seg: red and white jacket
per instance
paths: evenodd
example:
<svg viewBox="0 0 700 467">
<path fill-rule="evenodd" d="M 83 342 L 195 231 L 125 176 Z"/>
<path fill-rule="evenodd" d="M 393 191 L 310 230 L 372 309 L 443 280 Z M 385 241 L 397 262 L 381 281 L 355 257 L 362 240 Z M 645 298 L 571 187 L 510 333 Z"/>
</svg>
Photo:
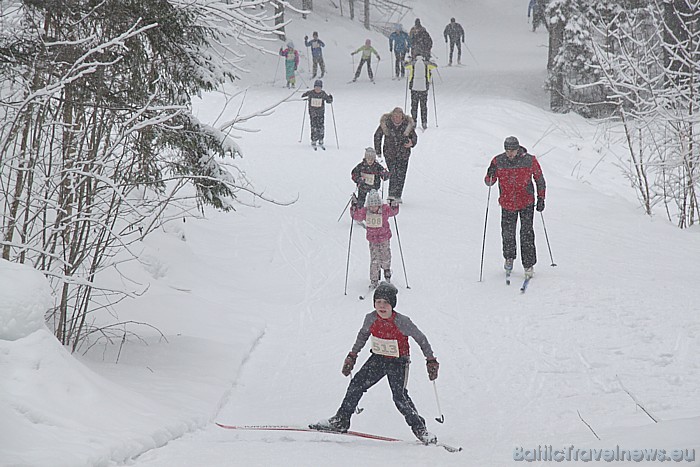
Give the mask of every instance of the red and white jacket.
<svg viewBox="0 0 700 467">
<path fill-rule="evenodd" d="M 383 341 L 396 341 L 398 345 L 398 355 L 393 358 L 399 357 L 410 356 L 410 351 L 408 337 L 412 337 L 418 344 L 426 358 L 434 358 L 433 352 L 427 338 L 408 317 L 393 310 L 391 317 L 387 319 L 380 318 L 376 310 L 366 315 L 362 327 L 358 333 L 356 341 L 352 348 L 352 352 L 358 354 L 371 336 L 381 339 Z M 372 353 L 377 353 L 373 348 Z M 388 358 L 392 356 L 383 355 Z"/>
<path fill-rule="evenodd" d="M 533 184 L 533 178 L 537 189 L 536 196 L 545 199 L 546 183 L 541 168 L 535 156 L 527 153 L 527 149 L 521 146 L 516 156 L 511 161 L 504 152 L 494 157 L 491 162 L 484 180 L 487 186 L 491 186 L 498 180 L 500 193 L 499 203 L 502 208 L 511 211 L 518 211 L 535 204 L 535 188 Z"/>
</svg>

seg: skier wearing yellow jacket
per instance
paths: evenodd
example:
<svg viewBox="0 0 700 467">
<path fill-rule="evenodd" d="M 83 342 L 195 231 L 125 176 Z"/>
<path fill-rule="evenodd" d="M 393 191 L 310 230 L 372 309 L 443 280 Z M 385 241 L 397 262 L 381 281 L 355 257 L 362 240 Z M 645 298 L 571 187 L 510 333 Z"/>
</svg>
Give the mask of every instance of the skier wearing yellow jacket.
<svg viewBox="0 0 700 467">
<path fill-rule="evenodd" d="M 417 55 L 416 58 L 409 62 L 405 67 L 409 72 L 408 85 L 411 90 L 411 115 L 413 119 L 417 124 L 418 107 L 420 106 L 421 110 L 421 123 L 424 130 L 427 128 L 427 117 L 428 111 L 427 104 L 428 92 L 432 75 L 432 70 L 436 69 L 437 65 L 421 55 Z"/>
<path fill-rule="evenodd" d="M 350 54 L 354 56 L 356 54 L 361 52 L 361 59 L 358 67 L 353 78 L 352 82 L 355 82 L 360 75 L 362 68 L 365 63 L 367 64 L 367 70 L 370 81 L 374 82 L 373 72 L 371 66 L 371 55 L 374 54 L 377 58 L 378 61 L 380 61 L 380 57 L 377 51 L 372 47 L 370 39 L 367 39 L 364 45 L 359 48 L 355 51 Z"/>
</svg>

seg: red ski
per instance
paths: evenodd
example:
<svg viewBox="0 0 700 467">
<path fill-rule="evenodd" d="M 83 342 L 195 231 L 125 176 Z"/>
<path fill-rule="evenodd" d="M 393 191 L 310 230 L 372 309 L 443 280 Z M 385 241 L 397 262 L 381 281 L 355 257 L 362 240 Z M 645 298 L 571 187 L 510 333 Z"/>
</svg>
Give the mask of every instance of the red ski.
<svg viewBox="0 0 700 467">
<path fill-rule="evenodd" d="M 217 422 L 214 422 L 220 427 L 225 429 L 257 431 L 278 431 L 301 432 L 307 432 L 324 433 L 357 437 L 382 441 L 407 443 L 405 440 L 366 433 L 354 431 L 348 431 L 344 433 L 334 431 L 313 429 L 308 427 L 292 426 L 268 425 L 228 425 Z M 458 452 L 462 451 L 462 447 L 455 447 L 439 442 L 434 446 L 439 446 L 450 452 Z"/>
<path fill-rule="evenodd" d="M 335 431 L 329 431 L 313 429 L 305 427 L 286 426 L 266 425 L 243 425 L 237 426 L 231 425 L 227 425 L 216 422 L 219 427 L 227 429 L 244 430 L 273 431 L 313 432 L 320 433 L 325 433 L 358 437 L 383 441 L 396 442 L 402 441 L 402 440 L 394 438 L 376 435 L 362 432 L 350 431 L 343 433 Z"/>
</svg>

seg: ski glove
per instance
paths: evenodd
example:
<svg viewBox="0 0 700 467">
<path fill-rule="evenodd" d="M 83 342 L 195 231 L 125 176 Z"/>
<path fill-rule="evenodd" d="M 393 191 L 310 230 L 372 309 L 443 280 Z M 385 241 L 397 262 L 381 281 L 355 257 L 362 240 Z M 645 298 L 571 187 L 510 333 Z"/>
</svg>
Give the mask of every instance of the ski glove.
<svg viewBox="0 0 700 467">
<path fill-rule="evenodd" d="M 430 380 L 432 381 L 436 379 L 437 379 L 438 375 L 439 364 L 435 357 L 427 359 L 426 363 L 428 375 Z"/>
<path fill-rule="evenodd" d="M 545 209 L 545 202 L 544 198 L 539 197 L 537 198 L 536 211 L 541 212 Z"/>
<path fill-rule="evenodd" d="M 349 376 L 351 373 L 353 369 L 356 362 L 357 357 L 357 353 L 350 352 L 347 356 L 344 362 L 342 369 L 342 374 L 345 376 Z"/>
</svg>

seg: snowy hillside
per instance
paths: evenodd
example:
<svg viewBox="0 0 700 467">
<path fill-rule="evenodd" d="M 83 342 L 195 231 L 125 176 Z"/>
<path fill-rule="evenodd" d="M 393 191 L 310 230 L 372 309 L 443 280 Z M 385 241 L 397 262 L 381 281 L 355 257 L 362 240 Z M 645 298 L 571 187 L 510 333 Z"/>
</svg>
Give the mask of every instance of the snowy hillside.
<svg viewBox="0 0 700 467">
<path fill-rule="evenodd" d="M 239 141 L 246 157 L 235 161 L 259 191 L 289 207 L 241 196 L 250 205 L 228 214 L 207 211 L 206 219 L 174 223 L 144 241 L 141 265 L 132 264 L 122 272 L 150 287 L 147 294 L 119 305 L 119 320 L 152 324 L 130 328 L 141 338 L 96 346 L 73 359 L 45 330 L 31 327 L 22 336 L 0 334 L 0 466 L 78 466 L 109 465 L 168 466 L 451 465 L 489 467 L 523 464 L 513 460 L 514 451 L 544 446 L 607 449 L 684 449 L 696 457 L 679 464 L 700 466 L 700 323 L 694 281 L 700 274 L 698 229 L 679 230 L 659 217 L 645 217 L 618 166 L 624 150 L 607 142 L 591 120 L 549 112 L 542 83 L 546 75 L 547 35 L 529 31 L 526 0 L 439 0 L 416 3 L 403 24 L 407 30 L 417 16 L 433 37 L 439 69 L 435 84 L 437 119 L 430 92 L 430 126 L 419 138 L 411 157 L 403 199 L 392 243 L 394 282 L 399 288 L 397 310 L 409 316 L 425 332 L 441 365 L 436 386 L 445 423 L 439 425 L 434 385 L 428 380 L 422 355 L 413 341 L 409 394 L 439 440 L 464 448 L 459 454 L 419 445 L 392 402 L 388 385 L 382 380 L 360 401 L 364 411 L 352 418 L 352 429 L 407 440 L 393 443 L 327 434 L 224 430 L 214 425 L 304 425 L 335 414 L 349 381 L 339 371 L 372 302 L 357 299 L 367 288 L 369 255 L 364 229 L 352 229 L 348 287 L 344 295 L 350 216 L 337 220 L 354 189 L 349 173 L 369 146 L 381 115 L 405 103 L 405 82 L 391 80 L 388 39 L 346 18 L 331 17 L 331 5 L 323 1 L 306 21 L 292 13 L 288 36 L 303 50 L 303 37 L 316 30 L 326 43 L 324 89 L 336 99 L 326 111 L 326 151 L 310 149 L 307 115 L 300 143 L 304 105 L 298 94 L 267 117 L 253 120 Z M 482 181 L 489 163 L 512 134 L 540 160 L 547 182 L 547 208 L 535 221 L 538 261 L 527 293 L 518 292 L 523 268 L 516 259 L 513 285 L 505 286 L 496 190 L 490 192 L 482 282 L 479 277 L 488 189 Z M 289 95 L 277 57 L 250 51 L 250 72 L 228 95 L 247 87 L 246 97 L 222 109 L 226 96 L 212 92 L 195 105 L 199 118 L 211 124 L 256 111 Z M 375 85 L 364 75 L 352 85 L 352 51 L 370 38 L 381 56 Z M 460 67 L 446 67 L 442 30 L 452 15 L 465 27 L 467 40 Z M 310 84 L 307 56 L 301 56 L 301 77 Z M 3 326 L 17 310 L 0 306 Z M 2 278 L 18 273 L 0 261 Z M 358 358 L 358 366 L 369 356 L 366 347 Z M 551 255 L 542 227 L 545 220 Z"/>
</svg>

